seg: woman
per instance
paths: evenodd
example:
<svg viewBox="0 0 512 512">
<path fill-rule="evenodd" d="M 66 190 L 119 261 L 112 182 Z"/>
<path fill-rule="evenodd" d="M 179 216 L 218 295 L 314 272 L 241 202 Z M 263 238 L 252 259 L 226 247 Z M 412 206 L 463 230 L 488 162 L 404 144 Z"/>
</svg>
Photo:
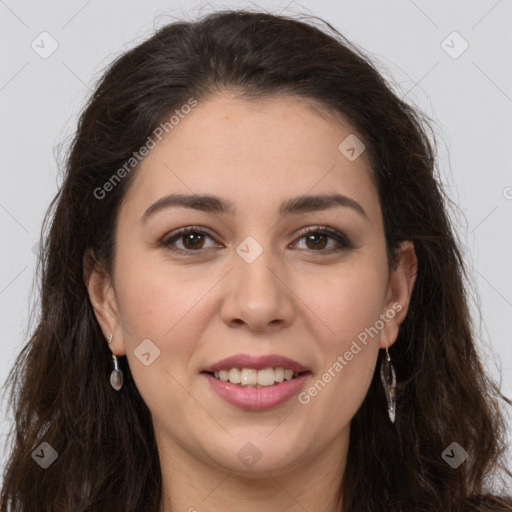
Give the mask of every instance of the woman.
<svg viewBox="0 0 512 512">
<path fill-rule="evenodd" d="M 468 309 L 463 262 L 448 218 L 425 119 L 393 93 L 370 61 L 327 24 L 332 34 L 301 21 L 262 13 L 223 10 L 193 23 L 172 23 L 115 61 L 104 75 L 79 121 L 62 187 L 46 215 L 43 231 L 52 219 L 42 247 L 41 317 L 10 378 L 17 429 L 3 484 L 1 511 L 215 511 L 219 510 L 426 511 L 512 510 L 512 500 L 503 493 L 510 473 L 502 459 L 506 431 L 498 397 L 511 404 L 487 376 L 478 357 Z"/>
</svg>

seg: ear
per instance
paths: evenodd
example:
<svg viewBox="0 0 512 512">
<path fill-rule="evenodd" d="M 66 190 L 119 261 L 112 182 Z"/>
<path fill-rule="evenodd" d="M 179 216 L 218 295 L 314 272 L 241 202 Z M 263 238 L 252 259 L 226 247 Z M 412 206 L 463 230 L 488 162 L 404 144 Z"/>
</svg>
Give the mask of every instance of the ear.
<svg viewBox="0 0 512 512">
<path fill-rule="evenodd" d="M 379 341 L 379 347 L 382 348 L 390 347 L 397 339 L 400 325 L 406 317 L 409 306 L 410 299 L 416 278 L 417 272 L 417 259 L 414 248 L 414 244 L 410 241 L 405 241 L 400 244 L 397 256 L 398 260 L 389 277 L 384 312 L 387 320 L 381 334 Z"/>
<path fill-rule="evenodd" d="M 113 335 L 112 341 L 109 345 L 112 352 L 117 356 L 125 355 L 125 351 L 119 319 L 118 309 L 111 278 L 97 261 L 92 249 L 88 249 L 84 255 L 83 262 L 83 279 L 97 320 L 104 335 L 105 339 L 111 334 Z"/>
</svg>

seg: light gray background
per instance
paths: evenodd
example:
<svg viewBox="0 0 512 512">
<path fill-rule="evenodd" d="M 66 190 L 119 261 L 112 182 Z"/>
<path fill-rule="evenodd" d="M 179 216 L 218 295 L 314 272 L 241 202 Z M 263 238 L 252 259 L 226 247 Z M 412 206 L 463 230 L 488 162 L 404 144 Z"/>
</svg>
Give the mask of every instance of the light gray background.
<svg viewBox="0 0 512 512">
<path fill-rule="evenodd" d="M 501 368 L 502 390 L 508 396 L 512 396 L 512 346 L 510 332 L 512 312 L 512 275 L 509 268 L 512 257 L 512 174 L 510 166 L 512 96 L 511 35 L 512 6 L 510 0 L 454 1 L 399 0 L 394 2 L 305 0 L 299 2 L 182 2 L 157 0 L 131 1 L 0 0 L 0 42 L 2 50 L 0 71 L 1 145 L 0 219 L 1 233 L 0 296 L 1 339 L 0 380 L 4 382 L 15 358 L 25 341 L 31 287 L 35 269 L 34 245 L 38 242 L 43 215 L 57 189 L 57 165 L 54 153 L 59 143 L 67 143 L 74 130 L 78 112 L 103 68 L 116 56 L 151 35 L 155 29 L 175 18 L 188 17 L 225 7 L 261 7 L 286 14 L 309 13 L 323 17 L 352 41 L 371 54 L 383 73 L 394 80 L 398 91 L 434 119 L 439 137 L 440 166 L 448 193 L 463 212 L 455 219 L 482 312 L 480 352 L 490 373 L 499 379 Z M 470 46 L 457 58 L 451 58 L 441 43 L 456 30 Z M 30 46 L 34 40 L 40 47 L 43 30 L 59 43 L 57 50 L 45 60 Z M 445 43 L 457 54 L 463 41 L 451 35 Z M 0 430 L 5 433 L 11 423 L 4 419 Z"/>
</svg>

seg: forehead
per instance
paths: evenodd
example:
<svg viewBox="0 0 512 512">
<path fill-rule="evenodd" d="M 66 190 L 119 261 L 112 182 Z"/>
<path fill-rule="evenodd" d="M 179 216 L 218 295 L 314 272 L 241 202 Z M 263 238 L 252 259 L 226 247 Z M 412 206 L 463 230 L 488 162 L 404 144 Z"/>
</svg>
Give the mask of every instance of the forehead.
<svg viewBox="0 0 512 512">
<path fill-rule="evenodd" d="M 284 199 L 300 195 L 339 192 L 365 204 L 370 217 L 379 215 L 378 199 L 365 151 L 353 161 L 340 150 L 340 145 L 357 135 L 351 124 L 340 115 L 333 115 L 315 101 L 286 96 L 247 101 L 226 92 L 201 101 L 187 114 L 181 116 L 179 121 L 148 154 L 138 168 L 123 203 L 140 216 L 148 206 L 163 196 L 174 192 L 187 194 L 206 193 L 228 198 L 238 205 L 237 211 L 262 211 L 275 205 L 277 209 Z"/>
</svg>

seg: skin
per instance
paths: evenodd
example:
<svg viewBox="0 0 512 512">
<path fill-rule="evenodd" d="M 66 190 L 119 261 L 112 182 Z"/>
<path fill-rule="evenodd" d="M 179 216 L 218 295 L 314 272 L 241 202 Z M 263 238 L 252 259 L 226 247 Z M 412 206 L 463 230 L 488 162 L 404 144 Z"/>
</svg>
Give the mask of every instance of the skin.
<svg viewBox="0 0 512 512">
<path fill-rule="evenodd" d="M 312 102 L 291 97 L 276 97 L 251 103 L 226 92 L 201 101 L 144 159 L 120 209 L 113 274 L 109 277 L 98 267 L 86 282 L 93 307 L 105 337 L 113 332 L 112 353 L 126 357 L 136 384 L 152 415 L 162 471 L 164 500 L 160 512 L 235 510 L 334 511 L 334 498 L 345 467 L 351 421 L 366 396 L 375 369 L 378 350 L 394 344 L 414 285 L 417 263 L 411 242 L 404 242 L 398 267 L 388 272 L 381 207 L 365 153 L 351 162 L 337 149 L 341 141 L 356 131 L 339 116 L 336 120 Z M 309 403 L 303 404 L 295 397 L 269 410 L 247 411 L 228 404 L 214 392 L 200 371 L 207 365 L 237 353 L 286 355 L 310 368 L 313 374 L 303 390 L 307 389 L 347 351 L 359 335 L 396 305 L 402 309 L 364 346 Z M 139 219 L 148 207 L 168 193 L 209 193 L 232 201 L 240 212 L 235 216 L 208 213 L 181 207 L 160 211 L 145 224 Z M 350 197 L 363 206 L 367 219 L 348 206 L 278 217 L 280 202 L 292 197 L 334 192 Z M 314 229 L 325 224 L 346 234 L 356 247 L 326 254 L 321 250 L 339 247 L 334 238 L 309 239 L 297 234 L 302 227 Z M 203 227 L 210 235 L 188 243 L 182 236 L 174 240 L 174 247 L 190 251 L 181 255 L 157 244 L 169 234 L 190 225 Z M 133 352 L 148 337 L 160 349 L 160 355 L 150 366 L 143 365 Z M 234 250 L 249 235 L 261 245 L 263 253 L 249 264 Z M 249 468 L 236 455 L 249 442 L 256 446 L 262 458 Z"/>
</svg>

